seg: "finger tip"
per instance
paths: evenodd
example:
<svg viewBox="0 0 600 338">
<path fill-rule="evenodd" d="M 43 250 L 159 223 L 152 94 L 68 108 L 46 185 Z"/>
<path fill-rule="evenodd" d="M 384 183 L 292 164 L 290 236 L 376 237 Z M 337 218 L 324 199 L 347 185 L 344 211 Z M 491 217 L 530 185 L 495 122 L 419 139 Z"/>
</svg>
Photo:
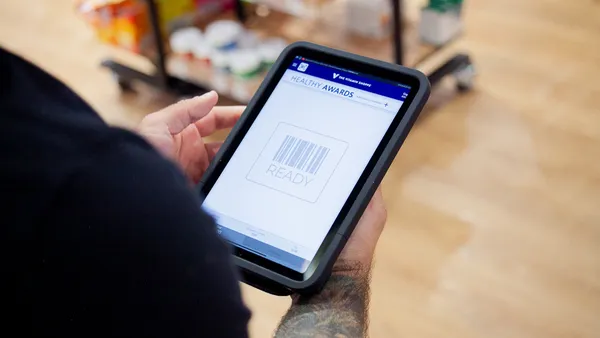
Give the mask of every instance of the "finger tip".
<svg viewBox="0 0 600 338">
<path fill-rule="evenodd" d="M 218 99 L 218 94 L 215 90 L 211 90 L 211 91 L 205 93 L 201 95 L 195 97 L 195 99 L 208 100 L 214 100 Z"/>
<path fill-rule="evenodd" d="M 195 96 L 195 97 L 191 99 L 195 108 L 202 107 L 207 107 L 211 109 L 217 104 L 218 100 L 218 96 L 217 92 L 213 91 L 211 91 L 201 95 Z"/>
</svg>

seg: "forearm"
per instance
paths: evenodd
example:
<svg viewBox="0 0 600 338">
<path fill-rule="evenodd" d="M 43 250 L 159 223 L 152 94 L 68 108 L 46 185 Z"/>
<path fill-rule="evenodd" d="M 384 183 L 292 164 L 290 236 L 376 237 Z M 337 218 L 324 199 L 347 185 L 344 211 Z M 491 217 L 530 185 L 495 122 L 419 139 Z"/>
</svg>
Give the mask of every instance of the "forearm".
<svg viewBox="0 0 600 338">
<path fill-rule="evenodd" d="M 338 337 L 367 337 L 370 267 L 344 264 L 335 268 L 330 279 L 320 293 L 312 296 L 294 296 L 293 305 L 283 319 L 275 335 L 276 338 L 291 337 Z"/>
</svg>

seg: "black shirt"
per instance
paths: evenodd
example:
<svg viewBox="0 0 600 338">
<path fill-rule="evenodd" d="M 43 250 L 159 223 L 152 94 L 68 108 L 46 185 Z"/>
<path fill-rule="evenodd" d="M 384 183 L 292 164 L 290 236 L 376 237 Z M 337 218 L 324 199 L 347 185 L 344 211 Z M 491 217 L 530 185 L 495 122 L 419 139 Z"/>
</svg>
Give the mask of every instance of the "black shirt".
<svg viewBox="0 0 600 338">
<path fill-rule="evenodd" d="M 243 303 L 226 246 L 217 236 L 212 219 L 201 211 L 199 198 L 178 168 L 160 155 L 141 138 L 127 131 L 107 126 L 93 110 L 63 84 L 29 63 L 0 49 L 0 221 L 2 249 L 2 331 L 16 330 L 9 336 L 85 337 L 90 336 L 169 337 L 247 337 L 247 324 L 250 315 Z"/>
</svg>

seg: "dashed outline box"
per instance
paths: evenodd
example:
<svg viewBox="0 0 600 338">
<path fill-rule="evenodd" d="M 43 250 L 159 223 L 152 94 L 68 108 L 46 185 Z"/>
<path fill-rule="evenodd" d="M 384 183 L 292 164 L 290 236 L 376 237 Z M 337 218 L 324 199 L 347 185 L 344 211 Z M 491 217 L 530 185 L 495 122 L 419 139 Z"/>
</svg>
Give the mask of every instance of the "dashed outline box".
<svg viewBox="0 0 600 338">
<path fill-rule="evenodd" d="M 329 181 L 337 169 L 347 150 L 349 146 L 348 142 L 323 134 L 285 122 L 280 122 L 275 129 L 263 147 L 261 151 L 246 175 L 246 180 L 270 189 L 276 191 L 280 192 L 287 195 L 309 203 L 316 203 L 320 197 L 323 191 L 329 182 Z M 260 159 L 268 145 L 269 145 L 273 137 L 277 132 L 281 125 L 287 125 L 295 128 L 304 130 L 342 143 L 345 145 L 344 151 L 342 153 L 334 169 L 329 176 L 326 181 L 321 190 L 317 196 L 314 201 L 309 200 L 295 195 L 290 193 L 267 185 L 261 182 L 258 182 L 248 177 Z"/>
</svg>

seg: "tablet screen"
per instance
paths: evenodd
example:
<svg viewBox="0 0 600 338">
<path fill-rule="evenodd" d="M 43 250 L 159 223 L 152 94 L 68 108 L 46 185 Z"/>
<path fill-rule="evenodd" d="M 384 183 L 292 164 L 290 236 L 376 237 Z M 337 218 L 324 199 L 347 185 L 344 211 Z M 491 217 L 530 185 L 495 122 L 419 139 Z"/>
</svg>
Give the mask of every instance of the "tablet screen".
<svg viewBox="0 0 600 338">
<path fill-rule="evenodd" d="M 232 244 L 300 273 L 305 272 L 355 186 L 410 91 L 410 86 L 398 83 L 296 56 L 290 64 L 205 199 L 203 206 L 216 220 L 219 233 Z"/>
</svg>

